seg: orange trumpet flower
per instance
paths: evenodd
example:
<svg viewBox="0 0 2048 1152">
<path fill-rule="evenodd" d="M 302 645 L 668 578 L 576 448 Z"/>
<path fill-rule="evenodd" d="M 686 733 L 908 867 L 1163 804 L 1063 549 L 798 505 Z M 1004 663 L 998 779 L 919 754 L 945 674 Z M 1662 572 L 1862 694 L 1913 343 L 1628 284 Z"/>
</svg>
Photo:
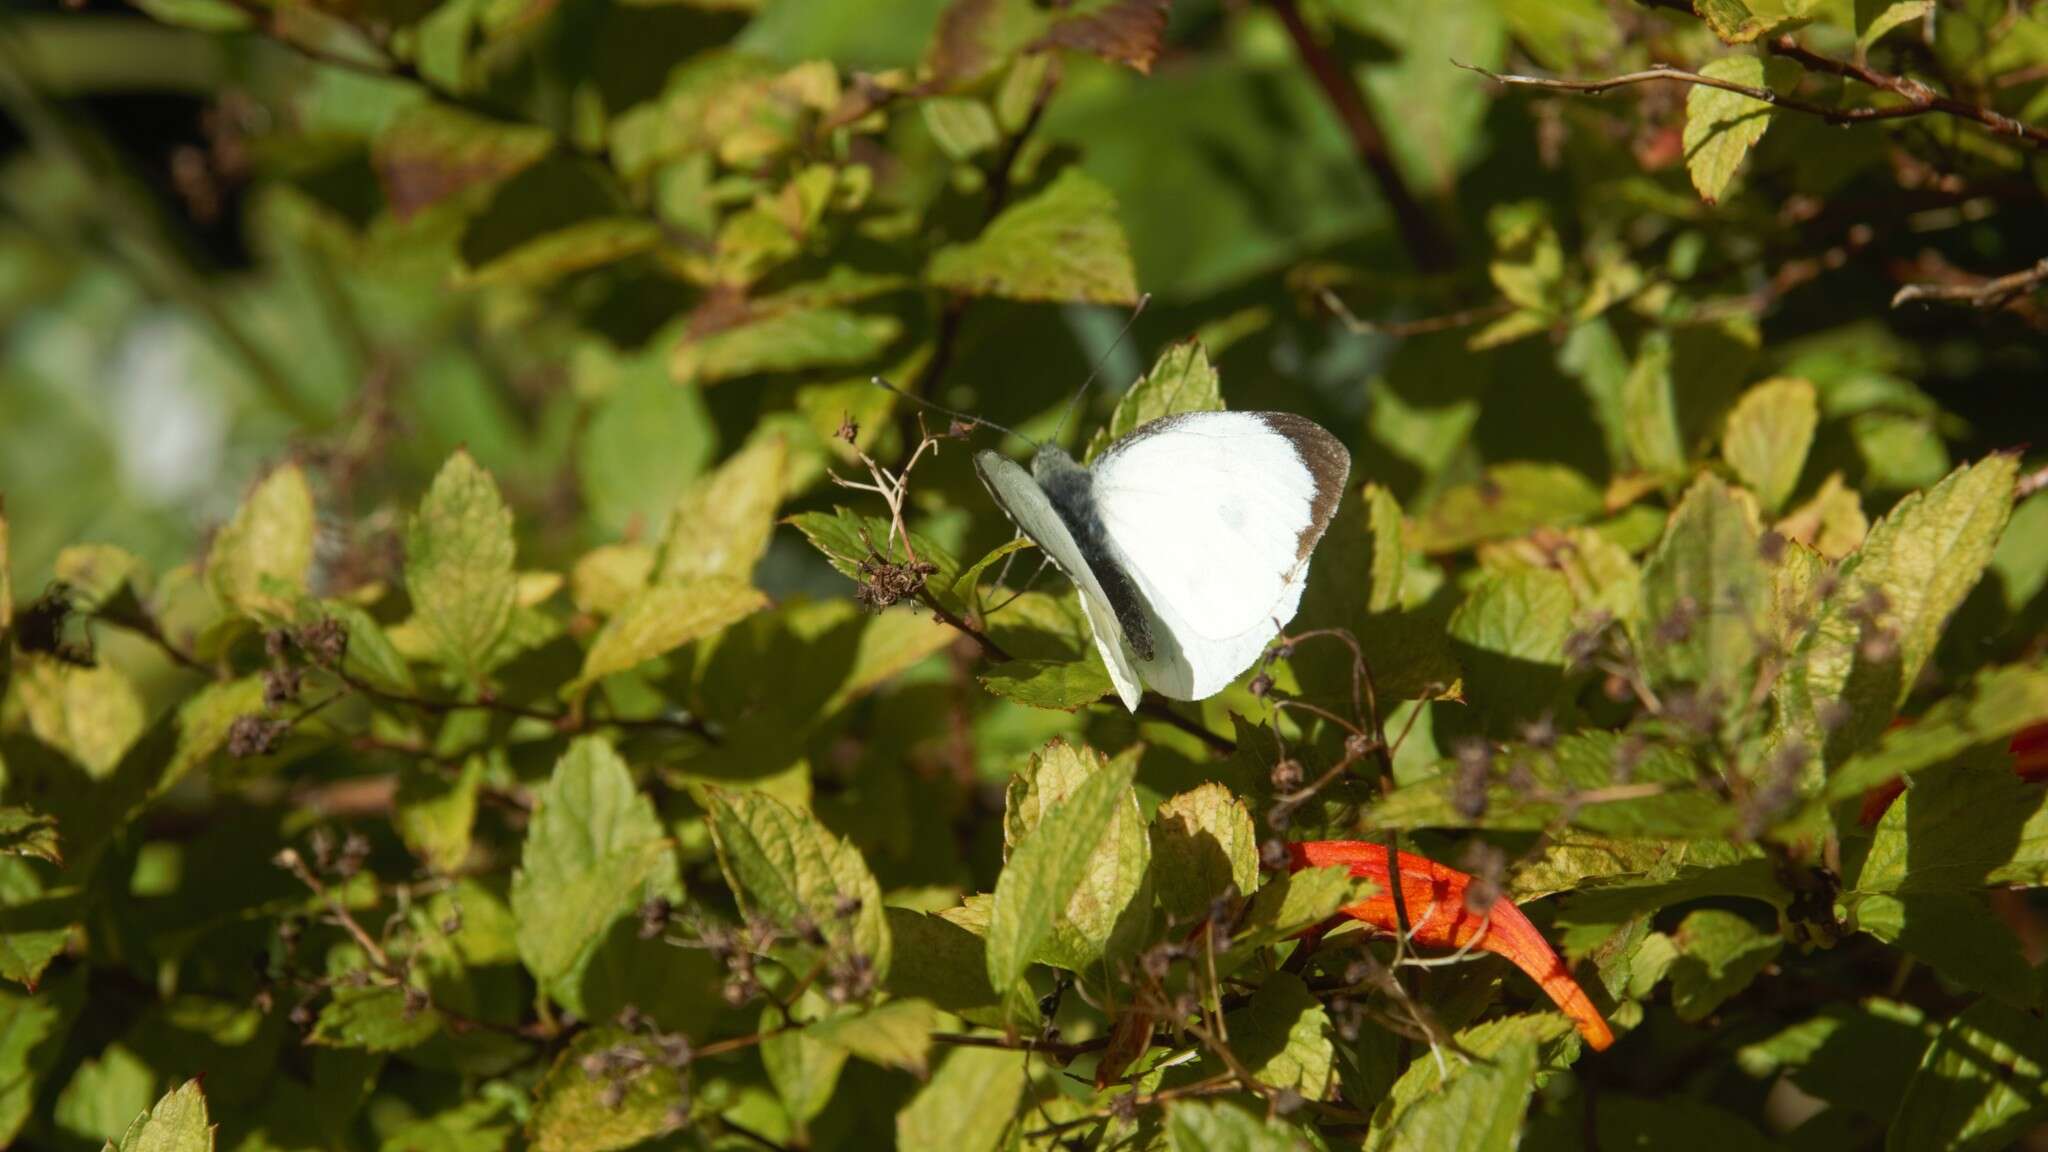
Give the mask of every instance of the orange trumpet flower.
<svg viewBox="0 0 2048 1152">
<path fill-rule="evenodd" d="M 1484 916 L 1473 913 L 1466 905 L 1466 893 L 1474 877 L 1405 851 L 1398 856 L 1402 895 L 1412 941 L 1425 947 L 1455 949 L 1471 946 L 1503 956 L 1527 974 L 1568 1016 L 1587 1043 L 1596 1051 L 1608 1048 L 1615 1039 L 1608 1024 L 1540 933 L 1508 898 L 1498 898 Z M 1313 841 L 1290 844 L 1291 869 L 1345 865 L 1352 876 L 1376 882 L 1379 890 L 1368 899 L 1343 907 L 1340 913 L 1386 932 L 1398 931 L 1385 845 L 1361 841 Z"/>
</svg>

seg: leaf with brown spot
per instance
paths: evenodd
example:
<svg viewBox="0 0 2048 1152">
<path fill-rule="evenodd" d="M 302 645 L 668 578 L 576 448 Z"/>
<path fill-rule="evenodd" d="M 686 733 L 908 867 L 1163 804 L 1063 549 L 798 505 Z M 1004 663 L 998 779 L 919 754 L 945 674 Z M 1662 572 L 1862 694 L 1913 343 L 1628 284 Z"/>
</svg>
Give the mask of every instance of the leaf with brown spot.
<svg viewBox="0 0 2048 1152">
<path fill-rule="evenodd" d="M 1141 74 L 1149 75 L 1160 48 L 1167 20 L 1170 0 L 1115 0 L 1091 12 L 1061 20 L 1031 46 L 1035 49 L 1058 48 L 1087 53 L 1112 62 L 1124 64 Z"/>
</svg>

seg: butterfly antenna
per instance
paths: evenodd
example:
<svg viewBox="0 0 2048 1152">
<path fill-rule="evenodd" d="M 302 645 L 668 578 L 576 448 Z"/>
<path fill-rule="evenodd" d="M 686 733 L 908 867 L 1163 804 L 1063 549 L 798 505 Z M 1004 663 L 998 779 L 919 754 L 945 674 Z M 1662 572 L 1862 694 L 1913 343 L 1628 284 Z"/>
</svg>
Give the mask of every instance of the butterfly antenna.
<svg viewBox="0 0 2048 1152">
<path fill-rule="evenodd" d="M 1051 438 L 1056 443 L 1059 439 L 1067 420 L 1098 376 L 1110 357 L 1114 354 L 1149 303 L 1151 294 L 1147 293 L 1140 296 L 1129 316 L 1111 343 L 1100 355 L 1086 378 L 1069 401 Z"/>
<path fill-rule="evenodd" d="M 1036 447 L 1038 442 L 1016 430 L 989 420 L 948 407 L 906 391 L 881 377 L 877 376 L 870 378 L 873 384 L 902 398 L 971 425 L 990 428 L 1018 438 Z"/>
</svg>

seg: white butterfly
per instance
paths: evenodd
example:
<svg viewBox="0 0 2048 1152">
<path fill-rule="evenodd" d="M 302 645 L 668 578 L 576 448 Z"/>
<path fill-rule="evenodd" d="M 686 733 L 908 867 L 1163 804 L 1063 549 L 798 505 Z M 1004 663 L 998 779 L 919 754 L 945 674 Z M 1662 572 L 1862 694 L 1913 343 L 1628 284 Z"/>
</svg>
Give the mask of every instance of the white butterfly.
<svg viewBox="0 0 2048 1152">
<path fill-rule="evenodd" d="M 1146 424 L 1112 445 L 1088 468 L 1054 445 L 1040 447 L 1029 470 L 992 451 L 976 454 L 976 470 L 1001 508 L 1077 587 L 1094 637 L 1122 703 L 1135 712 L 1146 684 L 1168 697 L 1191 701 L 1214 695 L 1250 666 L 1298 609 L 1311 555 L 1337 507 L 1349 473 L 1349 454 L 1334 436 L 1307 419 L 1284 413 L 1210 411 L 1174 415 Z"/>
</svg>

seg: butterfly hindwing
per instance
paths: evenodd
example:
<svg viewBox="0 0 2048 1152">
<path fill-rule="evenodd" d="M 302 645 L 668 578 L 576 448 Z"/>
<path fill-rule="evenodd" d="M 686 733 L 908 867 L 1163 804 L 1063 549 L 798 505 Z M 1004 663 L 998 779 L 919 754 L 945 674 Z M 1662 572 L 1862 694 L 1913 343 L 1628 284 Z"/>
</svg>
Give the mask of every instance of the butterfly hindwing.
<svg viewBox="0 0 2048 1152">
<path fill-rule="evenodd" d="M 1044 490 L 1025 468 L 999 454 L 983 450 L 974 457 L 977 474 L 1008 516 L 1079 590 L 1092 635 L 1121 701 L 1134 712 L 1143 690 L 1140 675 L 1111 602 L 1070 531 Z"/>
</svg>

